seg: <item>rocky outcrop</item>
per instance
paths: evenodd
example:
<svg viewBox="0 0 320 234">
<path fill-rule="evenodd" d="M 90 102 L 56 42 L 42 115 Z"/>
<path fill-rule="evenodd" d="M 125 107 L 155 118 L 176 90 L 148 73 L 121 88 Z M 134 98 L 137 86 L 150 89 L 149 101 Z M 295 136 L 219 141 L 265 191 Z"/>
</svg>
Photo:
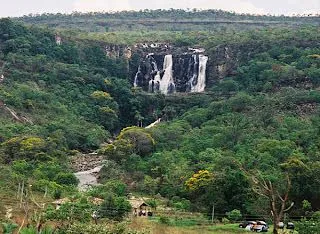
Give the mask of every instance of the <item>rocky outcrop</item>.
<svg viewBox="0 0 320 234">
<path fill-rule="evenodd" d="M 111 44 L 110 44 L 105 46 L 105 50 L 107 57 L 112 58 L 118 58 L 123 57 L 127 59 L 131 59 L 132 55 L 132 48 L 129 46 L 119 45 Z"/>
<path fill-rule="evenodd" d="M 101 166 L 103 164 L 104 158 L 102 155 L 98 155 L 94 153 L 90 153 L 92 154 L 79 154 L 71 158 L 71 169 L 72 167 L 73 171 L 78 172 L 90 170 L 97 167 Z"/>
</svg>

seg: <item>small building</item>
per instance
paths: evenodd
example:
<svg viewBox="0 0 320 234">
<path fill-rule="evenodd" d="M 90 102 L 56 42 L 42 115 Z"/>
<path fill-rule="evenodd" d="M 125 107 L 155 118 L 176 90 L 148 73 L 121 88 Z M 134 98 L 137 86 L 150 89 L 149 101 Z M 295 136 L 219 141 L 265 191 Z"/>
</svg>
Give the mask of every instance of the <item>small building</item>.
<svg viewBox="0 0 320 234">
<path fill-rule="evenodd" d="M 132 213 L 134 216 L 138 216 L 143 217 L 152 216 L 152 211 L 149 205 L 142 200 L 134 199 L 129 200 L 130 205 L 131 203 L 132 209 Z"/>
</svg>

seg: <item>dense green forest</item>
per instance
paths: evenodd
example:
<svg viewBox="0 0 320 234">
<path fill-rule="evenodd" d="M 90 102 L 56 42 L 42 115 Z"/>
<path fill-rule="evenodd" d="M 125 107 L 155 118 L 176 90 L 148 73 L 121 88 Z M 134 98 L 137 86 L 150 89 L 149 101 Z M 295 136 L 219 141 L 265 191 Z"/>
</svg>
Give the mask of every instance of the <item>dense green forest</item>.
<svg viewBox="0 0 320 234">
<path fill-rule="evenodd" d="M 104 207 L 117 207 L 117 211 L 130 210 L 123 197 L 129 192 L 152 197 L 155 204 L 159 198 L 166 198 L 168 206 L 181 211 L 199 212 L 210 215 L 213 204 L 220 218 L 233 210 L 239 210 L 244 216 L 271 218 L 270 210 L 275 213 L 273 221 L 283 220 L 284 212 L 280 206 L 294 203 L 286 216 L 296 218 L 317 216 L 320 209 L 320 43 L 319 17 L 283 17 L 240 15 L 219 11 L 168 11 L 123 12 L 112 14 L 86 14 L 29 16 L 18 20 L 0 19 L 0 87 L 0 165 L 1 169 L 0 184 L 2 201 L 15 196 L 16 187 L 22 183 L 30 184 L 35 193 L 48 192 L 51 198 L 59 198 L 79 194 L 76 188 L 78 182 L 69 164 L 71 156 L 96 150 L 106 158 L 100 174 L 101 185 L 88 193 L 106 200 Z M 112 58 L 106 56 L 104 44 L 133 45 L 140 42 L 163 42 L 167 42 L 177 47 L 195 45 L 204 47 L 209 58 L 214 58 L 218 47 L 227 46 L 233 49 L 237 55 L 237 65 L 227 77 L 212 81 L 204 93 L 189 94 L 179 93 L 168 95 L 147 93 L 138 88 L 133 88 L 129 67 L 134 66 L 138 59 L 134 55 L 131 60 L 122 57 Z M 218 33 L 209 31 L 201 23 L 189 31 L 169 29 L 170 33 L 158 26 L 156 31 L 140 31 L 134 25 L 130 32 L 111 23 L 115 20 L 160 20 L 164 18 L 171 20 L 196 20 L 264 21 L 257 31 L 249 25 L 238 31 L 232 29 Z M 162 117 L 161 123 L 149 129 L 137 127 L 141 122 L 145 126 Z M 103 210 L 102 214 L 111 219 L 121 219 L 125 213 L 111 214 Z M 49 210 L 46 217 L 50 220 L 65 217 Z M 74 218 L 83 223 L 90 219 L 90 212 L 83 212 L 83 216 Z M 55 37 L 57 33 L 62 37 L 62 45 L 57 44 Z M 86 33 L 88 28 L 100 31 L 105 33 Z M 73 25 L 78 25 L 82 32 L 60 28 L 79 28 Z M 80 209 L 87 211 L 86 205 L 78 204 Z M 0 210 L 4 210 L 5 202 L 0 201 Z M 269 204 L 273 200 L 276 207 L 273 211 Z M 195 31 L 199 26 L 202 32 Z"/>
</svg>

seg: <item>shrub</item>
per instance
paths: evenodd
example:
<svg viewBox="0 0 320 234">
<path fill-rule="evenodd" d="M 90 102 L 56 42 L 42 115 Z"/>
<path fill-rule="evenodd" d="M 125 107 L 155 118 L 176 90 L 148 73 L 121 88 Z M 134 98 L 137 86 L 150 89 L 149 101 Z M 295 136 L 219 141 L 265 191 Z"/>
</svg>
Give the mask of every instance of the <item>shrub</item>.
<svg viewBox="0 0 320 234">
<path fill-rule="evenodd" d="M 36 227 L 32 226 L 30 227 L 26 227 L 22 228 L 20 232 L 18 233 L 21 234 L 51 234 L 55 233 L 54 229 L 48 226 L 46 226 L 39 231 L 38 231 Z"/>
<path fill-rule="evenodd" d="M 100 217 L 106 218 L 119 221 L 123 219 L 131 209 L 131 206 L 129 202 L 123 197 L 115 197 L 111 194 L 110 193 L 102 204 L 98 212 Z"/>
<path fill-rule="evenodd" d="M 224 217 L 225 218 L 222 218 L 221 222 L 224 224 L 229 224 L 230 222 L 230 220 Z"/>
<path fill-rule="evenodd" d="M 33 190 L 41 192 L 46 192 L 46 191 L 51 194 L 54 195 L 54 192 L 57 191 L 62 191 L 63 187 L 63 186 L 51 181 L 43 179 L 39 179 L 41 180 L 34 181 L 32 185 L 33 185 Z"/>
<path fill-rule="evenodd" d="M 102 183 L 106 182 L 105 181 L 122 178 L 124 173 L 120 166 L 115 161 L 111 160 L 106 160 L 99 174 L 100 176 L 99 182 Z"/>
<path fill-rule="evenodd" d="M 173 204 L 176 209 L 181 210 L 190 210 L 191 204 L 192 203 L 188 200 L 183 198 L 184 199 L 179 200 L 181 201 L 175 202 L 173 203 L 175 204 Z"/>
<path fill-rule="evenodd" d="M 84 201 L 74 202 L 68 202 L 61 205 L 59 209 L 54 209 L 54 207 L 50 206 L 46 209 L 45 214 L 46 219 L 51 220 L 58 220 L 63 221 L 67 220 L 71 221 L 88 222 L 90 221 L 92 217 L 91 218 L 92 213 L 96 208 L 96 206 L 90 203 L 85 199 Z"/>
<path fill-rule="evenodd" d="M 60 199 L 62 196 L 62 190 L 60 189 L 55 189 L 52 196 L 54 199 Z"/>
<path fill-rule="evenodd" d="M 145 129 L 136 127 L 128 127 L 121 130 L 121 131 L 117 139 L 118 140 L 127 140 L 133 145 L 134 149 L 134 153 L 135 153 L 141 156 L 146 156 L 152 153 L 154 149 L 155 141 L 152 137 Z"/>
<path fill-rule="evenodd" d="M 92 187 L 88 192 L 89 195 L 94 197 L 98 197 L 103 199 L 107 197 L 110 194 L 114 194 L 118 196 L 125 196 L 127 192 L 127 186 L 122 181 L 118 180 L 111 180 L 102 185 L 100 185 Z"/>
<path fill-rule="evenodd" d="M 163 224 L 170 225 L 171 223 L 171 221 L 169 217 L 165 216 L 160 216 L 159 221 L 159 222 Z"/>
<path fill-rule="evenodd" d="M 154 199 L 151 199 L 147 200 L 147 203 L 151 208 L 156 209 L 158 205 L 156 200 Z"/>
<path fill-rule="evenodd" d="M 315 222 L 316 221 L 320 222 L 320 211 L 317 211 L 313 213 L 312 218 Z"/>
<path fill-rule="evenodd" d="M 232 221 L 237 221 L 241 219 L 242 218 L 242 214 L 241 214 L 240 210 L 235 209 L 231 211 L 226 213 L 227 215 L 229 220 Z"/>
<path fill-rule="evenodd" d="M 68 173 L 60 172 L 60 174 L 59 172 L 55 178 L 55 182 L 59 183 L 57 184 L 68 185 L 77 185 L 79 182 L 75 175 L 72 173 Z"/>
<path fill-rule="evenodd" d="M 3 234 L 12 234 L 14 230 L 18 227 L 18 225 L 14 223 L 2 223 L 2 228 Z"/>
<path fill-rule="evenodd" d="M 297 230 L 299 234 L 318 234 L 320 229 L 320 222 L 315 220 L 308 220 L 304 219 L 299 222 L 296 223 L 296 230 Z"/>
</svg>

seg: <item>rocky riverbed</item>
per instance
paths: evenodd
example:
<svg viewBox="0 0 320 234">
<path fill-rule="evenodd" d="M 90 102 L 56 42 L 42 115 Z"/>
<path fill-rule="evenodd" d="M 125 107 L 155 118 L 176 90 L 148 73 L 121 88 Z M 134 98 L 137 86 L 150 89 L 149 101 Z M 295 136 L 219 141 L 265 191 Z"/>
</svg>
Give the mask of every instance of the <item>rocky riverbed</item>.
<svg viewBox="0 0 320 234">
<path fill-rule="evenodd" d="M 103 156 L 92 153 L 90 154 L 79 154 L 71 158 L 71 166 L 74 171 L 75 171 L 75 175 L 79 180 L 79 190 L 83 191 L 93 186 L 98 184 L 98 174 L 102 167 L 103 162 L 104 160 Z"/>
<path fill-rule="evenodd" d="M 91 187 L 91 186 L 98 185 L 98 180 L 97 182 L 98 177 L 97 176 L 102 167 L 103 166 L 99 166 L 95 168 L 90 170 L 77 172 L 76 171 L 75 175 L 79 180 L 79 182 L 78 187 L 80 191 L 84 191 Z"/>
<path fill-rule="evenodd" d="M 102 165 L 104 160 L 104 157 L 95 153 L 91 153 L 89 154 L 78 154 L 72 157 L 71 160 L 71 168 L 76 172 L 87 171 Z"/>
</svg>

